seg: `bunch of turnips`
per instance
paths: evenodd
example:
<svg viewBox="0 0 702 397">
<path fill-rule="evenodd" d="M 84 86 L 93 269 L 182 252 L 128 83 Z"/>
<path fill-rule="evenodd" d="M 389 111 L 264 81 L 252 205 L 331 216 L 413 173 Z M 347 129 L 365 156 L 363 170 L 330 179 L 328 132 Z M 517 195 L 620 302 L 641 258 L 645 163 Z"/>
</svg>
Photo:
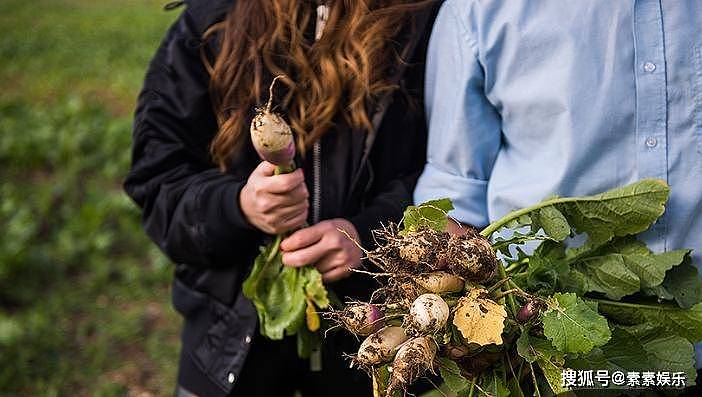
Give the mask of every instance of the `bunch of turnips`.
<svg viewBox="0 0 702 397">
<path fill-rule="evenodd" d="M 663 371 L 685 375 L 688 385 L 695 384 L 694 343 L 702 340 L 702 283 L 686 249 L 654 254 L 635 235 L 647 230 L 664 212 L 670 189 L 663 181 L 649 179 L 593 196 L 548 199 L 530 207 L 514 211 L 478 233 L 470 228 L 455 236 L 445 232 L 452 203 L 446 198 L 407 208 L 401 225 L 389 224 L 374 232 L 377 248 L 364 253 L 374 268 L 361 271 L 380 283 L 368 302 L 349 302 L 345 307 L 330 309 L 322 314 L 329 324 L 320 322 L 319 310 L 328 309 L 335 297 L 326 290 L 319 272 L 312 266 L 297 268 L 283 266 L 279 247 L 283 234 L 261 249 L 242 290 L 257 308 L 262 335 L 278 340 L 287 335 L 297 335 L 299 356 L 310 357 L 323 341 L 318 331 L 331 323 L 363 339 L 357 352 L 350 355 L 350 363 L 371 375 L 375 396 L 398 396 L 418 379 L 435 373 L 443 379 L 442 394 L 462 396 L 543 396 L 575 391 L 560 382 L 564 370 Z M 272 110 L 273 86 L 280 76 L 272 82 L 268 104 L 258 111 L 251 124 L 251 141 L 262 159 L 277 165 L 277 174 L 294 171 L 295 143 L 289 125 Z M 639 393 L 635 390 L 616 390 L 616 394 Z"/>
<path fill-rule="evenodd" d="M 686 374 L 688 386 L 695 380 L 693 343 L 702 339 L 702 282 L 690 260 L 690 249 L 653 254 L 635 235 L 648 229 L 663 213 L 669 192 L 668 185 L 659 180 L 645 180 L 593 196 L 570 198 L 553 197 L 534 206 L 513 212 L 479 232 L 468 228 L 455 236 L 445 232 L 452 204 L 447 198 L 409 207 L 400 225 L 389 224 L 373 232 L 378 247 L 365 253 L 372 268 L 360 271 L 380 283 L 368 302 L 349 302 L 342 308 L 326 312 L 323 317 L 361 339 L 359 351 L 349 355 L 350 364 L 367 372 L 372 377 L 375 396 L 403 395 L 411 384 L 421 378 L 443 378 L 442 394 L 462 396 L 542 396 L 577 391 L 563 386 L 560 373 L 567 369 L 591 369 L 641 371 L 662 370 Z M 633 390 L 617 390 L 618 394 L 637 393 Z"/>
</svg>

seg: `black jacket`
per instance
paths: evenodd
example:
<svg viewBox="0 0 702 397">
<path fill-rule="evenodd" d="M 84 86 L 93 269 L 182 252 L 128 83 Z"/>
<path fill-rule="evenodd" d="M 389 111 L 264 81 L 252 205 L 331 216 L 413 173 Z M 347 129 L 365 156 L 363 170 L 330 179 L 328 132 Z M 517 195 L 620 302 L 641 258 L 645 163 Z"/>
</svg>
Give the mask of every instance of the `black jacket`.
<svg viewBox="0 0 702 397">
<path fill-rule="evenodd" d="M 182 386 L 200 395 L 223 395 L 229 393 L 246 357 L 252 339 L 257 333 L 257 316 L 253 304 L 241 294 L 241 284 L 266 237 L 247 223 L 238 207 L 238 195 L 248 176 L 260 161 L 249 142 L 233 160 L 227 173 L 220 172 L 209 156 L 207 147 L 218 129 L 208 90 L 209 77 L 200 58 L 201 36 L 208 27 L 224 18 L 234 0 L 192 0 L 168 32 L 149 66 L 135 113 L 132 168 L 125 182 L 125 190 L 143 210 L 143 225 L 150 238 L 177 264 L 172 303 L 185 319 L 178 381 Z M 350 220 L 358 230 L 365 245 L 371 246 L 370 230 L 383 222 L 399 220 L 405 207 L 411 203 L 413 186 L 425 162 L 426 128 L 423 113 L 423 61 L 431 24 L 436 11 L 436 7 L 417 18 L 419 34 L 401 36 L 402 48 L 411 49 L 408 64 L 399 64 L 396 70 L 401 87 L 387 101 L 376 104 L 372 113 L 378 127 L 376 135 L 350 131 L 342 125 L 321 140 L 320 219 L 342 217 Z M 341 297 L 357 293 L 360 285 L 354 276 L 332 286 Z M 312 183 L 311 159 L 303 162 L 308 183 Z"/>
</svg>

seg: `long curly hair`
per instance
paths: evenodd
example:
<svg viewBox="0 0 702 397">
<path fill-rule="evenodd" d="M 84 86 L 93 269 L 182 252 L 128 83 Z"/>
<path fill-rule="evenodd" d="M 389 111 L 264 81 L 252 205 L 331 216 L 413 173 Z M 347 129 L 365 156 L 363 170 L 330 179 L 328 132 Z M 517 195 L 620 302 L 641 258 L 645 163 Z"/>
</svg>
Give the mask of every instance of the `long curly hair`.
<svg viewBox="0 0 702 397">
<path fill-rule="evenodd" d="M 218 51 L 213 61 L 204 60 L 211 77 L 210 90 L 219 128 L 210 148 L 213 160 L 224 170 L 231 157 L 245 140 L 253 108 L 265 102 L 271 77 L 282 74 L 291 77 L 281 81 L 285 84 L 284 93 L 275 101 L 285 109 L 287 118 L 296 136 L 298 149 L 302 153 L 334 125 L 334 121 L 340 117 L 355 130 L 368 131 L 372 128 L 368 112 L 368 106 L 381 95 L 397 88 L 390 80 L 390 71 L 400 60 L 397 37 L 401 30 L 409 26 L 415 14 L 436 0 L 328 0 L 329 10 L 328 22 L 320 40 L 314 41 L 315 2 L 308 0 L 237 0 L 225 19 L 205 32 L 205 39 L 217 37 Z"/>
</svg>

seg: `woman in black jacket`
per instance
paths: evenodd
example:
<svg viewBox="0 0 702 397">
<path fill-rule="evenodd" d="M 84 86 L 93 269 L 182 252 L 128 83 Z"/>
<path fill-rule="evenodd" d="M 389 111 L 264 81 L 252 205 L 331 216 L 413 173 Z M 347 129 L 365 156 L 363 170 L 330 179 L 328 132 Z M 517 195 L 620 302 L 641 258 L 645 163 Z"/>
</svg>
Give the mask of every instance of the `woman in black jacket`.
<svg viewBox="0 0 702 397">
<path fill-rule="evenodd" d="M 348 270 L 361 264 L 361 251 L 337 229 L 343 229 L 369 247 L 373 245 L 369 230 L 385 222 L 397 221 L 411 201 L 411 193 L 425 156 L 426 132 L 422 109 L 423 59 L 430 28 L 437 6 L 434 1 L 387 0 L 365 1 L 328 0 L 327 5 L 297 0 L 191 0 L 167 35 L 150 64 L 138 102 L 133 133 L 133 165 L 124 185 L 127 192 L 143 210 L 143 225 L 148 235 L 176 264 L 172 303 L 185 319 L 178 376 L 179 394 L 205 396 L 232 395 L 288 396 L 300 389 L 304 396 L 327 395 L 332 388 L 335 395 L 360 396 L 371 392 L 365 374 L 347 368 L 341 353 L 355 350 L 356 341 L 337 335 L 325 339 L 322 372 L 309 371 L 309 364 L 297 358 L 295 340 L 271 341 L 257 335 L 257 314 L 251 302 L 241 294 L 241 286 L 266 235 L 299 229 L 281 244 L 285 266 L 315 265 L 329 287 L 341 297 L 364 298 L 372 284 Z M 275 95 L 278 109 L 292 126 L 297 142 L 300 170 L 288 175 L 273 175 L 273 166 L 259 159 L 251 144 L 247 129 L 256 106 L 264 103 L 273 75 L 289 75 Z"/>
</svg>

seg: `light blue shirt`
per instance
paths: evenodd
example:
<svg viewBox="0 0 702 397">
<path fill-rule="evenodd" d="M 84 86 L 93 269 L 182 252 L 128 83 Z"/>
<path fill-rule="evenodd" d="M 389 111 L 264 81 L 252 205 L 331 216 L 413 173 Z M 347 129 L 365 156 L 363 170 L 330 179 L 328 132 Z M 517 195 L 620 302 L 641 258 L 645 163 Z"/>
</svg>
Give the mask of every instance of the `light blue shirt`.
<svg viewBox="0 0 702 397">
<path fill-rule="evenodd" d="M 654 251 L 694 248 L 693 262 L 702 266 L 702 0 L 447 0 L 436 21 L 429 48 L 426 80 L 427 110 L 430 129 L 428 162 L 415 190 L 415 202 L 447 196 L 454 200 L 454 217 L 463 222 L 481 227 L 517 208 L 527 207 L 553 194 L 572 196 L 593 194 L 646 178 L 658 178 L 667 181 L 673 191 L 664 216 L 642 237 Z M 698 350 L 698 363 L 702 362 L 702 352 Z"/>
</svg>

